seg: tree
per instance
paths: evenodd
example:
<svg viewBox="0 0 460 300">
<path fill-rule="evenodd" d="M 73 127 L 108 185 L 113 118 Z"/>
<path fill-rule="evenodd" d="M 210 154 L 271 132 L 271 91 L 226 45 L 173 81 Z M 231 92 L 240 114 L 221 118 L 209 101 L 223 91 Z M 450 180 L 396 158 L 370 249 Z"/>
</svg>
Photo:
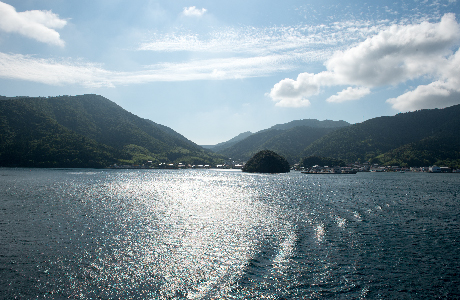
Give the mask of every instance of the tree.
<svg viewBox="0 0 460 300">
<path fill-rule="evenodd" d="M 245 165 L 242 170 L 243 172 L 258 173 L 286 173 L 290 171 L 290 167 L 288 161 L 283 157 L 272 151 L 268 150 L 262 150 L 254 155 Z"/>
</svg>

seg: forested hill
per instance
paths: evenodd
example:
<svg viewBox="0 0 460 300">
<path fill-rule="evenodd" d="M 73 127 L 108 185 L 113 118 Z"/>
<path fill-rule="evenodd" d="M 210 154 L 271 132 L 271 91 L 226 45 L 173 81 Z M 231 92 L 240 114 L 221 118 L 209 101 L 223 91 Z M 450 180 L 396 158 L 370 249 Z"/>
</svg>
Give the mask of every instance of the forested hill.
<svg viewBox="0 0 460 300">
<path fill-rule="evenodd" d="M 307 120 L 298 120 L 283 124 L 279 124 L 253 134 L 227 148 L 221 149 L 215 152 L 236 160 L 246 161 L 256 153 L 262 150 L 269 150 L 274 151 L 287 159 L 290 164 L 297 163 L 302 157 L 303 152 L 305 148 L 318 139 L 338 128 L 351 125 L 344 121 L 331 121 L 329 120 L 321 121 L 309 119 Z"/>
<path fill-rule="evenodd" d="M 248 131 L 247 132 L 241 133 L 238 135 L 227 141 L 219 143 L 215 145 L 210 146 L 206 146 L 206 148 L 210 149 L 214 152 L 218 152 L 222 150 L 230 147 L 243 140 L 253 134 L 252 132 Z"/>
<path fill-rule="evenodd" d="M 217 155 L 202 148 L 171 129 L 167 127 L 136 116 L 106 98 L 96 95 L 83 95 L 79 96 L 65 96 L 42 98 L 22 97 L 9 98 L 0 96 L 0 166 L 47 167 L 103 167 L 114 163 L 125 164 L 139 164 L 151 161 L 155 164 L 162 162 L 177 162 L 197 164 L 213 163 L 221 160 Z"/>
<path fill-rule="evenodd" d="M 453 165 L 460 165 L 460 104 L 443 109 L 428 109 L 405 113 L 401 113 L 390 117 L 380 117 L 339 129 L 314 142 L 305 149 L 303 156 L 316 156 L 337 158 L 347 162 L 368 161 L 389 165 L 426 166 L 433 164 Z"/>
<path fill-rule="evenodd" d="M 316 128 L 338 128 L 345 127 L 350 125 L 351 124 L 347 122 L 342 120 L 338 121 L 328 120 L 322 120 L 322 121 L 315 119 L 303 119 L 301 120 L 295 120 L 287 123 L 275 125 L 265 130 L 286 130 L 291 129 L 295 127 L 304 126 Z"/>
</svg>

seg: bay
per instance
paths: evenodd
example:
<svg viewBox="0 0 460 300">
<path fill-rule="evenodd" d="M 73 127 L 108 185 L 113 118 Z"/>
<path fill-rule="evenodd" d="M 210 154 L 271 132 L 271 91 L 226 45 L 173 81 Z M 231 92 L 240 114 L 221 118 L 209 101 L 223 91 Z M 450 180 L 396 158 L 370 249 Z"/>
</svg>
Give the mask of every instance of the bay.
<svg viewBox="0 0 460 300">
<path fill-rule="evenodd" d="M 0 298 L 5 299 L 317 299 L 383 299 L 460 298 L 460 174 L 399 173 L 359 173 L 355 175 L 311 175 L 298 172 L 265 175 L 219 170 L 104 170 L 82 169 L 10 169 L 0 168 Z"/>
</svg>

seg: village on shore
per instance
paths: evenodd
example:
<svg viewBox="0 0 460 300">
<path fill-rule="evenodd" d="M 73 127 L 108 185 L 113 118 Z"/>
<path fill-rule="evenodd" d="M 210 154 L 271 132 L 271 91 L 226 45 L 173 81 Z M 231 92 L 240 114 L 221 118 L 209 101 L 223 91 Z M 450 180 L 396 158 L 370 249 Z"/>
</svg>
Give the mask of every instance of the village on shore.
<svg viewBox="0 0 460 300">
<path fill-rule="evenodd" d="M 297 164 L 292 166 L 291 170 L 296 171 L 300 171 L 306 173 L 322 173 L 345 174 L 352 174 L 360 172 L 414 172 L 437 173 L 460 173 L 460 169 L 458 169 L 447 167 L 439 167 L 435 165 L 427 167 L 412 167 L 390 166 L 381 166 L 378 164 L 372 164 L 367 162 L 363 163 L 356 162 L 345 167 L 331 166 L 320 166 L 316 165 L 310 168 L 305 168 Z M 140 165 L 120 165 L 114 164 L 109 168 L 116 169 L 243 169 L 245 162 L 228 161 L 223 164 L 215 165 L 203 164 L 196 165 L 177 163 L 161 163 L 157 165 L 153 164 L 150 160 L 144 164 Z"/>
<path fill-rule="evenodd" d="M 437 173 L 460 173 L 460 169 L 458 169 L 447 167 L 439 167 L 435 165 L 427 167 L 412 167 L 390 166 L 381 166 L 378 164 L 365 163 L 361 164 L 357 162 L 355 164 L 349 165 L 345 167 L 341 167 L 335 166 L 331 167 L 327 166 L 320 166 L 316 165 L 310 168 L 305 168 L 295 164 L 294 169 L 300 171 L 304 173 L 322 173 L 345 174 L 354 174 L 358 172 L 399 172 L 403 173 L 408 172 L 414 172 Z"/>
</svg>

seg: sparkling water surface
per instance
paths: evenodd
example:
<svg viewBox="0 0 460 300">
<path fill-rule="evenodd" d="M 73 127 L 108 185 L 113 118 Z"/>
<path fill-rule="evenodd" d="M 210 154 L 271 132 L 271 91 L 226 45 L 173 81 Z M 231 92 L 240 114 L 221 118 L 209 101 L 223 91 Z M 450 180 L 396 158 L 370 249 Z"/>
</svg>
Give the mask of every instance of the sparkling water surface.
<svg viewBox="0 0 460 300">
<path fill-rule="evenodd" d="M 296 172 L 267 175 L 218 170 L 107 170 L 75 169 L 0 169 L 0 299 L 336 299 L 460 299 L 460 174 L 394 173 L 359 173 L 355 175 L 315 175 Z"/>
</svg>

